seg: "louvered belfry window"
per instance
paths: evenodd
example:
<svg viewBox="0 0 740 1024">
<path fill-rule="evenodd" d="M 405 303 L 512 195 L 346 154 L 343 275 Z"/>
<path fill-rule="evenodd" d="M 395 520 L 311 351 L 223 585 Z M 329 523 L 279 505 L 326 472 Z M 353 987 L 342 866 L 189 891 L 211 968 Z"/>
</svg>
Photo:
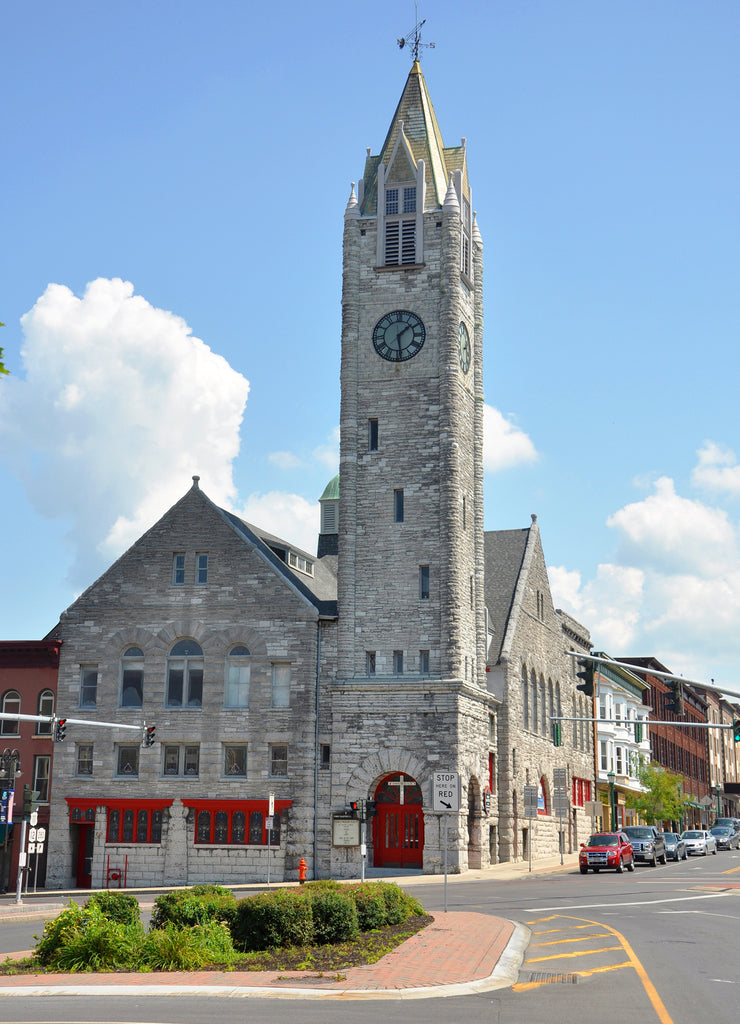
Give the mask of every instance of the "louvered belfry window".
<svg viewBox="0 0 740 1024">
<path fill-rule="evenodd" d="M 385 266 L 402 265 L 412 265 L 417 262 L 416 245 L 416 186 L 406 186 L 402 188 L 386 188 L 385 193 Z"/>
</svg>

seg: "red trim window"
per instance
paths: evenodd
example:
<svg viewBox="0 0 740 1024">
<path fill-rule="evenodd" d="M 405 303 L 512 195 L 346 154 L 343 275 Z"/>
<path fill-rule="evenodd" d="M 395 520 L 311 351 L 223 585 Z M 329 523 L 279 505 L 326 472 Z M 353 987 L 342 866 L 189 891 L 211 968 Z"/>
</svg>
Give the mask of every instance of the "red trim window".
<svg viewBox="0 0 740 1024">
<path fill-rule="evenodd" d="M 574 777 L 572 779 L 572 798 L 573 806 L 579 807 L 583 807 L 585 803 L 591 800 L 591 781 Z"/>
<path fill-rule="evenodd" d="M 291 806 L 292 800 L 275 800 L 275 813 L 273 817 L 273 827 L 269 832 L 265 825 L 269 808 L 267 800 L 244 801 L 195 800 L 183 800 L 183 805 L 195 811 L 195 845 L 258 846 L 280 846 L 280 812 Z"/>
<path fill-rule="evenodd" d="M 67 798 L 72 823 L 95 820 L 95 807 L 104 804 L 107 808 L 107 824 L 106 843 L 111 844 L 160 844 L 165 810 L 171 806 L 172 800 L 141 799 L 93 800 L 80 800 Z"/>
</svg>

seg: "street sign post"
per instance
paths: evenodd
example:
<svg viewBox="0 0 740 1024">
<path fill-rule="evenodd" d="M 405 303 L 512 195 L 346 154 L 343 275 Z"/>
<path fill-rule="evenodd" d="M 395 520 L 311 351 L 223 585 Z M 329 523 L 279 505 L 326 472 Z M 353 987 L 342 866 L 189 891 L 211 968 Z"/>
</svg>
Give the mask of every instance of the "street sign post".
<svg viewBox="0 0 740 1024">
<path fill-rule="evenodd" d="M 435 771 L 433 775 L 433 810 L 442 814 L 440 824 L 444 831 L 444 911 L 447 912 L 448 843 L 448 814 L 459 812 L 460 802 L 460 778 L 458 773 L 453 772 Z"/>
</svg>

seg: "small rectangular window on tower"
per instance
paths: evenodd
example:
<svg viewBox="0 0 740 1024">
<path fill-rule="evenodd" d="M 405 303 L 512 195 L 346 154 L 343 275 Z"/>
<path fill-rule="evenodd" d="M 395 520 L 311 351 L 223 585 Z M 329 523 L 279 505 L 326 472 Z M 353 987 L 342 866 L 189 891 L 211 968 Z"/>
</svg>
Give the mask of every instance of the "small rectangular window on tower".
<svg viewBox="0 0 740 1024">
<path fill-rule="evenodd" d="M 368 421 L 368 450 L 372 452 L 378 451 L 378 418 L 370 418 Z"/>
<path fill-rule="evenodd" d="M 374 651 L 366 651 L 365 657 L 366 659 L 366 676 L 374 676 L 376 672 L 376 652 Z"/>
<path fill-rule="evenodd" d="M 403 190 L 403 214 L 416 213 L 416 186 L 406 187 Z"/>
<path fill-rule="evenodd" d="M 328 744 L 320 744 L 320 760 L 319 767 L 323 770 L 329 770 L 331 766 L 331 746 Z"/>
<path fill-rule="evenodd" d="M 393 671 L 394 675 L 403 675 L 403 650 L 395 650 L 393 653 Z"/>
<path fill-rule="evenodd" d="M 430 595 L 430 584 L 429 565 L 421 565 L 419 568 L 419 596 L 421 600 L 428 600 Z"/>
<path fill-rule="evenodd" d="M 470 607 L 473 608 L 474 606 L 474 578 L 471 574 L 469 583 L 470 587 Z"/>
<path fill-rule="evenodd" d="M 394 489 L 394 521 L 398 523 L 404 522 L 404 489 Z"/>
<path fill-rule="evenodd" d="M 419 671 L 421 675 L 429 675 L 429 650 L 423 649 L 419 651 Z"/>
</svg>

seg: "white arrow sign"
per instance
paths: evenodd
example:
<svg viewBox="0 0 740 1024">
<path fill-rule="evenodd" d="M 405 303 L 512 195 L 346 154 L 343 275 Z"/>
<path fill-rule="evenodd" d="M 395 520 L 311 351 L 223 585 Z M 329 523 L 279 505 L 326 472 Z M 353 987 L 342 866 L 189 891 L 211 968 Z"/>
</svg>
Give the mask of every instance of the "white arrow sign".
<svg viewBox="0 0 740 1024">
<path fill-rule="evenodd" d="M 459 812 L 460 794 L 459 774 L 452 772 L 435 772 L 433 776 L 433 810 L 440 812 Z"/>
</svg>

